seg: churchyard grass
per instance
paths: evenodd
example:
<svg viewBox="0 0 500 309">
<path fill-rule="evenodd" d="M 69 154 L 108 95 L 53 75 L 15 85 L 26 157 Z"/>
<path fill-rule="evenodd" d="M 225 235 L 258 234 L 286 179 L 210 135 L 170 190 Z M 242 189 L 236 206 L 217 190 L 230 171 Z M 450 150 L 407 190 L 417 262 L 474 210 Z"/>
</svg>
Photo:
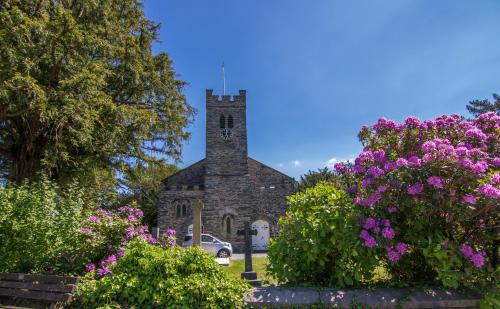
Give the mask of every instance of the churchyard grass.
<svg viewBox="0 0 500 309">
<path fill-rule="evenodd" d="M 252 259 L 253 271 L 257 272 L 258 279 L 263 280 L 263 285 L 276 285 L 277 283 L 276 279 L 272 277 L 266 275 L 266 271 L 268 260 L 267 256 L 265 257 L 255 257 Z M 244 271 L 244 259 L 239 260 L 231 260 L 230 265 L 228 266 L 224 266 L 223 269 L 232 277 L 236 278 L 240 278 L 240 274 Z"/>
</svg>

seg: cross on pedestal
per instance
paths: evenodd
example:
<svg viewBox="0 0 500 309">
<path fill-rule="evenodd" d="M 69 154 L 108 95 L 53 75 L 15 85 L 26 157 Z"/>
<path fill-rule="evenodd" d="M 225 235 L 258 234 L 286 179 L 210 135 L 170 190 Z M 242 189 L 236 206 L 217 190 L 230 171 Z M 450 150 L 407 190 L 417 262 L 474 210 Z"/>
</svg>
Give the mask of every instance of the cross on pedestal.
<svg viewBox="0 0 500 309">
<path fill-rule="evenodd" d="M 261 280 L 257 280 L 257 273 L 252 271 L 252 242 L 251 235 L 257 235 L 257 229 L 250 229 L 250 222 L 245 222 L 243 230 L 238 230 L 236 235 L 244 236 L 245 242 L 245 272 L 241 272 L 241 277 L 250 281 L 251 284 L 255 286 L 261 286 Z"/>
</svg>

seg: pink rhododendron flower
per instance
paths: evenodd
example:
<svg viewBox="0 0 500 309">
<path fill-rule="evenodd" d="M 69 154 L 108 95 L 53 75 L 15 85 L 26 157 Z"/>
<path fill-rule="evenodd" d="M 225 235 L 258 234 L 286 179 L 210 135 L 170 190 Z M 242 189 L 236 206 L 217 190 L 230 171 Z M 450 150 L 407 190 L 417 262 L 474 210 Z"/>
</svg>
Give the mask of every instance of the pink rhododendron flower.
<svg viewBox="0 0 500 309">
<path fill-rule="evenodd" d="M 364 188 L 365 186 L 365 188 L 370 186 L 373 182 L 373 179 L 369 178 L 365 178 L 362 182 L 363 183 L 361 183 Z"/>
<path fill-rule="evenodd" d="M 87 220 L 92 222 L 99 223 L 101 221 L 100 218 L 99 218 L 94 215 L 90 215 L 92 216 L 89 216 Z"/>
<path fill-rule="evenodd" d="M 418 195 L 422 193 L 423 189 L 423 185 L 420 183 L 415 183 L 407 189 L 407 193 L 411 195 Z"/>
<path fill-rule="evenodd" d="M 368 229 L 372 229 L 376 227 L 377 225 L 376 220 L 373 218 L 370 217 L 366 219 L 364 224 L 363 227 L 368 230 Z"/>
<path fill-rule="evenodd" d="M 393 171 L 393 170 L 397 169 L 397 163 L 395 162 L 389 162 L 384 165 L 384 170 L 387 172 Z"/>
<path fill-rule="evenodd" d="M 464 244 L 462 245 L 461 245 L 460 249 L 459 249 L 461 253 L 465 255 L 468 259 L 469 258 L 473 255 L 473 250 L 471 246 Z"/>
<path fill-rule="evenodd" d="M 369 248 L 374 248 L 377 244 L 376 240 L 374 239 L 376 238 L 370 237 L 366 239 L 365 240 L 364 245 Z"/>
<path fill-rule="evenodd" d="M 389 213 L 393 213 L 397 212 L 397 207 L 392 205 L 387 208 L 387 209 Z"/>
<path fill-rule="evenodd" d="M 443 182 L 441 178 L 437 176 L 432 176 L 427 179 L 427 183 L 435 187 L 436 188 L 442 189 L 444 186 Z"/>
<path fill-rule="evenodd" d="M 87 265 L 86 268 L 87 272 L 91 272 L 95 270 L 96 269 L 96 265 L 92 263 L 91 263 Z"/>
<path fill-rule="evenodd" d="M 136 222 L 138 221 L 137 217 L 134 217 L 136 216 L 130 214 L 130 215 L 127 216 L 127 219 L 131 222 Z"/>
<path fill-rule="evenodd" d="M 384 170 L 378 167 L 370 167 L 367 172 L 370 175 L 375 178 L 379 178 L 383 176 L 384 176 L 385 173 Z"/>
<path fill-rule="evenodd" d="M 406 159 L 402 158 L 398 158 L 395 163 L 397 168 L 398 168 L 408 165 L 408 161 Z"/>
<path fill-rule="evenodd" d="M 478 161 L 477 163 L 473 164 L 472 163 L 471 169 L 476 173 L 484 173 L 488 170 L 488 166 L 487 162 L 483 161 Z"/>
<path fill-rule="evenodd" d="M 97 275 L 98 277 L 102 277 L 108 275 L 112 273 L 110 269 L 106 267 L 103 268 L 99 269 L 98 268 Z"/>
<path fill-rule="evenodd" d="M 143 211 L 140 209 L 136 209 L 135 211 L 135 215 L 138 217 L 142 218 L 143 216 Z"/>
<path fill-rule="evenodd" d="M 463 198 L 462 201 L 465 203 L 469 203 L 475 205 L 477 202 L 477 200 L 475 196 L 469 193 L 470 194 L 466 194 Z"/>
<path fill-rule="evenodd" d="M 494 158 L 492 161 L 492 165 L 494 165 L 496 167 L 500 167 L 500 158 Z"/>
<path fill-rule="evenodd" d="M 336 163 L 334 166 L 335 169 L 337 173 L 341 174 L 345 174 L 347 171 L 347 166 L 343 163 Z"/>
<path fill-rule="evenodd" d="M 436 144 L 432 141 L 427 141 L 423 143 L 421 147 L 421 150 L 426 153 L 432 152 L 436 150 Z"/>
<path fill-rule="evenodd" d="M 500 173 L 495 173 L 492 177 L 491 181 L 492 185 L 496 185 L 500 184 Z"/>
<path fill-rule="evenodd" d="M 400 242 L 395 245 L 395 247 L 396 251 L 400 254 L 402 255 L 406 253 L 408 249 L 408 245 L 404 243 Z"/>
<path fill-rule="evenodd" d="M 168 229 L 163 232 L 165 235 L 175 235 L 176 233 L 176 231 L 172 229 Z"/>
<path fill-rule="evenodd" d="M 361 239 L 365 240 L 369 238 L 370 236 L 371 238 L 371 236 L 367 230 L 363 230 L 359 233 L 361 234 L 359 235 Z"/>
<path fill-rule="evenodd" d="M 382 236 L 387 239 L 393 239 L 395 235 L 395 233 L 393 229 L 389 227 L 385 227 L 382 231 Z"/>
<path fill-rule="evenodd" d="M 368 198 L 363 201 L 363 204 L 366 206 L 372 206 L 376 203 L 381 199 L 381 195 L 377 193 L 374 193 Z"/>
<path fill-rule="evenodd" d="M 420 167 L 422 164 L 422 160 L 416 156 L 411 156 L 408 160 L 409 165 L 413 167 Z"/>
<path fill-rule="evenodd" d="M 407 127 L 414 128 L 418 127 L 420 124 L 420 119 L 414 116 L 408 116 L 405 120 L 405 124 Z"/>
<path fill-rule="evenodd" d="M 82 232 L 86 234 L 88 234 L 92 233 L 92 229 L 91 228 L 83 227 L 82 229 L 81 227 L 81 232 Z"/>
<path fill-rule="evenodd" d="M 487 135 L 482 132 L 479 128 L 473 128 L 471 129 L 470 129 L 465 132 L 465 136 L 471 138 L 475 139 L 482 142 L 487 140 Z"/>
<path fill-rule="evenodd" d="M 393 250 L 388 250 L 387 255 L 389 260 L 393 262 L 395 262 L 399 260 L 400 259 L 400 255 L 397 251 Z"/>
<path fill-rule="evenodd" d="M 385 164 L 387 160 L 385 155 L 385 151 L 383 150 L 375 150 L 377 151 L 373 151 L 373 154 L 375 162 L 382 164 Z"/>
<path fill-rule="evenodd" d="M 470 258 L 471 262 L 473 263 L 476 268 L 482 268 L 484 265 L 485 260 L 484 259 L 484 253 L 480 252 L 473 254 Z"/>
<path fill-rule="evenodd" d="M 481 195 L 492 198 L 500 198 L 500 189 L 494 187 L 490 184 L 483 184 L 478 188 L 477 192 Z"/>
</svg>

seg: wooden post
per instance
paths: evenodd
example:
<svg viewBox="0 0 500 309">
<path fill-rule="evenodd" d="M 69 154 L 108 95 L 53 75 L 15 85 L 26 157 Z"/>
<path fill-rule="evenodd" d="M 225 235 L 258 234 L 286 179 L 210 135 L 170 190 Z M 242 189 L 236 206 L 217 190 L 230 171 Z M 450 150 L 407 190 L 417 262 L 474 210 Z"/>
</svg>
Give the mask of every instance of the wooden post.
<svg viewBox="0 0 500 309">
<path fill-rule="evenodd" d="M 202 200 L 196 199 L 197 200 L 192 200 L 192 204 L 191 202 L 193 213 L 193 245 L 196 246 L 201 246 L 201 212 L 203 208 L 203 204 Z"/>
</svg>

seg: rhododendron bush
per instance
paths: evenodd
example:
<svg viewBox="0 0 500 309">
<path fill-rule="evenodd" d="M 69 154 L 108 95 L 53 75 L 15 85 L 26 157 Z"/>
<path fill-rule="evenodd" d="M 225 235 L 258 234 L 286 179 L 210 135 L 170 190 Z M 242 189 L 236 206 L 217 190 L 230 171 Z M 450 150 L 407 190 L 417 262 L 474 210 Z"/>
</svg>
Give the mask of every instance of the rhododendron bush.
<svg viewBox="0 0 500 309">
<path fill-rule="evenodd" d="M 0 188 L 0 272 L 46 273 L 55 274 L 82 274 L 86 272 L 94 272 L 97 278 L 112 273 L 112 267 L 124 253 L 131 239 L 141 238 L 150 243 L 164 247 L 175 246 L 175 230 L 166 230 L 159 239 L 154 239 L 148 232 L 148 228 L 140 223 L 143 215 L 142 210 L 131 207 L 122 207 L 115 211 L 97 208 L 93 201 L 86 200 L 84 192 L 76 186 L 64 189 L 42 177 L 39 181 L 23 185 Z"/>
<path fill-rule="evenodd" d="M 409 117 L 401 124 L 383 118 L 371 127 L 364 126 L 358 135 L 365 149 L 356 159 L 351 171 L 343 169 L 345 173 L 352 172 L 360 183 L 350 190 L 355 191 L 354 201 L 361 213 L 359 220 L 359 239 L 367 247 L 383 256 L 394 279 L 407 282 L 439 279 L 444 286 L 458 287 L 459 283 L 471 284 L 486 281 L 493 278 L 493 266 L 497 263 L 498 245 L 498 221 L 500 190 L 499 155 L 500 117 L 493 113 L 485 113 L 472 120 L 465 120 L 458 115 L 441 116 L 433 120 L 421 121 L 415 117 Z"/>
<path fill-rule="evenodd" d="M 472 286 L 477 287 L 491 286 L 498 273 L 498 216 L 500 208 L 500 160 L 499 155 L 500 117 L 493 113 L 487 113 L 468 121 L 457 115 L 441 116 L 433 120 L 421 121 L 415 117 L 408 117 L 402 124 L 383 118 L 371 127 L 364 126 L 358 136 L 364 148 L 353 164 L 338 163 L 334 169 L 351 199 L 335 200 L 335 196 L 344 196 L 336 189 L 331 192 L 322 185 L 289 198 L 289 207 L 286 217 L 280 220 L 280 235 L 272 241 L 270 248 L 271 271 L 279 280 L 294 284 L 312 284 L 323 283 L 341 286 L 360 286 L 373 281 L 376 270 L 382 266 L 387 270 L 392 284 L 407 285 L 438 283 L 446 287 Z"/>
</svg>

